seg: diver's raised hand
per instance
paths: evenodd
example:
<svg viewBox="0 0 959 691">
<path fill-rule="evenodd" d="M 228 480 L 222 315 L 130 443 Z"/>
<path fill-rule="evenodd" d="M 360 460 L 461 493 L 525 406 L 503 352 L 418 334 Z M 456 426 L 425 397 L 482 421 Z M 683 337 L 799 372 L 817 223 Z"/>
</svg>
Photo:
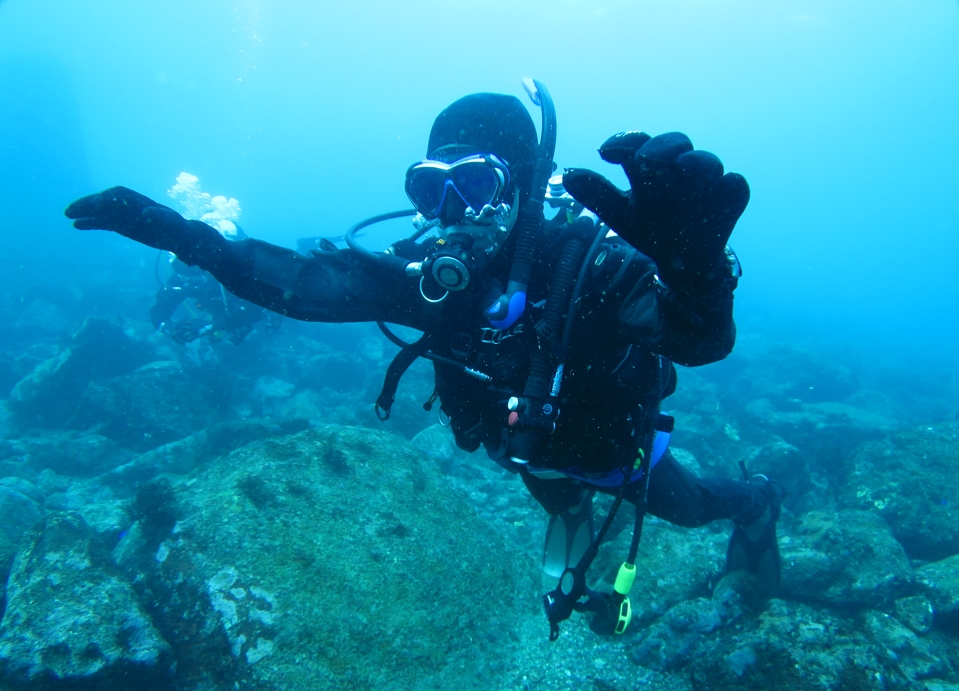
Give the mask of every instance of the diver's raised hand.
<svg viewBox="0 0 959 691">
<path fill-rule="evenodd" d="M 70 204 L 65 211 L 65 216 L 74 221 L 74 227 L 81 230 L 103 229 L 115 232 L 142 244 L 158 249 L 179 253 L 192 244 L 198 232 L 206 234 L 204 229 L 217 236 L 216 231 L 202 223 L 190 222 L 168 207 L 161 205 L 145 196 L 125 187 L 117 186 L 96 194 L 84 197 Z M 195 223 L 202 228 L 193 228 Z"/>
<path fill-rule="evenodd" d="M 584 169 L 569 169 L 564 176 L 564 186 L 576 200 L 595 213 L 622 238 L 655 261 L 664 280 L 673 287 L 682 288 L 714 283 L 728 270 L 724 249 L 736 223 L 749 202 L 749 187 L 741 174 L 725 173 L 721 161 L 711 153 L 694 149 L 688 137 L 678 132 L 651 137 L 643 132 L 623 132 L 610 138 L 598 149 L 603 160 L 622 166 L 630 182 L 630 192 L 623 192 L 598 173 Z"/>
</svg>

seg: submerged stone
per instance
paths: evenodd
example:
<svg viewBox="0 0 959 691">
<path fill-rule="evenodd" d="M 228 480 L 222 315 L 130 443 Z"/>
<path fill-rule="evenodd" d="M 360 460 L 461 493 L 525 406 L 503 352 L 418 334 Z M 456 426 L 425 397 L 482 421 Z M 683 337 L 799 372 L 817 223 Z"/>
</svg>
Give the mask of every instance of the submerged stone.
<svg viewBox="0 0 959 691">
<path fill-rule="evenodd" d="M 110 377 L 127 372 L 149 361 L 152 348 L 148 343 L 129 336 L 119 324 L 103 318 L 89 317 L 73 336 L 68 346 L 55 355 L 39 363 L 34 370 L 15 385 L 10 394 L 11 406 L 22 425 L 48 427 L 63 425 L 78 411 L 83 393 L 90 381 L 102 377 Z"/>
<path fill-rule="evenodd" d="M 932 627 L 934 618 L 934 610 L 930 601 L 924 596 L 919 595 L 901 598 L 895 601 L 895 608 L 897 619 L 915 632 L 921 634 L 928 633 Z"/>
<path fill-rule="evenodd" d="M 955 633 L 959 633 L 959 554 L 943 560 L 925 565 L 916 571 L 917 580 L 924 590 L 932 605 L 936 623 Z"/>
<path fill-rule="evenodd" d="M 522 558 L 444 483 L 433 463 L 393 435 L 356 428 L 326 426 L 283 438 L 259 440 L 203 467 L 173 486 L 180 517 L 174 530 L 159 547 L 149 547 L 130 532 L 116 552 L 143 590 L 157 602 L 155 615 L 161 631 L 176 651 L 180 684 L 210 683 L 215 671 L 225 686 L 249 684 L 258 689 L 309 688 L 490 688 L 512 668 L 503 658 L 491 670 L 490 661 L 532 637 L 546 645 L 546 625 L 540 610 L 540 594 L 529 577 L 535 567 Z"/>
<path fill-rule="evenodd" d="M 25 532 L 41 519 L 43 515 L 43 510 L 37 501 L 17 491 L 11 487 L 0 485 L 0 582 L 5 580 L 18 549 L 21 538 Z"/>
<path fill-rule="evenodd" d="M 25 535 L 7 586 L 7 606 L 0 628 L 0 678 L 9 689 L 113 688 L 163 689 L 171 679 L 173 660 L 169 646 L 156 631 L 131 588 L 92 529 L 76 513 L 52 513 Z"/>
<path fill-rule="evenodd" d="M 814 511 L 803 516 L 794 535 L 781 537 L 780 544 L 782 557 L 784 590 L 792 597 L 834 605 L 854 607 L 873 607 L 888 606 L 895 599 L 905 594 L 912 581 L 912 572 L 908 558 L 881 518 L 868 512 L 847 510 L 838 512 Z"/>
<path fill-rule="evenodd" d="M 877 512 L 888 523 L 894 535 L 913 559 L 940 560 L 959 553 L 959 474 L 956 470 L 959 459 L 959 422 L 933 426 L 927 425 L 900 432 L 885 439 L 865 444 L 856 452 L 851 472 L 841 496 L 845 505 Z"/>
<path fill-rule="evenodd" d="M 37 472 L 50 469 L 60 475 L 75 477 L 90 477 L 107 471 L 130 461 L 135 456 L 100 434 L 63 431 L 50 431 L 45 433 L 22 437 L 4 442 L 0 447 L 0 456 L 19 456 L 23 458 L 25 466 Z"/>
</svg>

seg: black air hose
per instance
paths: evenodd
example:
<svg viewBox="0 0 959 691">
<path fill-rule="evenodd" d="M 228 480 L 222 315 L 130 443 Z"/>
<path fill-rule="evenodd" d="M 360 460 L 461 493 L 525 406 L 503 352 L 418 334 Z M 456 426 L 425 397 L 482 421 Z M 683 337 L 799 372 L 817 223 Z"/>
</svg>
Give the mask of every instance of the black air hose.
<svg viewBox="0 0 959 691">
<path fill-rule="evenodd" d="M 568 241 L 564 246 L 556 267 L 551 278 L 545 311 L 544 320 L 552 334 L 556 335 L 562 322 L 564 314 L 569 307 L 570 294 L 573 282 L 577 275 L 584 244 L 577 237 Z M 530 371 L 524 390 L 524 396 L 532 398 L 545 399 L 549 393 L 553 369 L 550 362 L 550 352 L 548 348 L 540 347 L 533 355 Z"/>
<path fill-rule="evenodd" d="M 539 236 L 544 218 L 542 203 L 530 202 L 525 206 L 519 224 L 519 231 L 513 257 L 530 265 L 535 261 L 535 253 L 538 246 Z"/>
</svg>

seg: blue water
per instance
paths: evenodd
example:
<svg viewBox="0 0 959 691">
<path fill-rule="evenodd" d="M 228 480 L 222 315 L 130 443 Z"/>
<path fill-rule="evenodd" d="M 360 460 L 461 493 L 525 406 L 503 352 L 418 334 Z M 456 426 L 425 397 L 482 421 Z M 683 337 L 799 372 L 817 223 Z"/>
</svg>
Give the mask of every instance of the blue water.
<svg viewBox="0 0 959 691">
<path fill-rule="evenodd" d="M 754 196 L 731 241 L 746 269 L 736 305 L 740 325 L 794 339 L 839 341 L 886 360 L 913 358 L 952 359 L 959 350 L 959 272 L 959 128 L 959 4 L 955 0 L 810 2 L 521 2 L 360 2 L 341 5 L 257 0 L 139 3 L 116 0 L 5 0 L 0 6 L 0 231 L 4 237 L 2 287 L 8 294 L 45 281 L 38 245 L 60 259 L 57 279 L 73 264 L 77 288 L 84 288 L 84 262 L 114 267 L 104 254 L 143 258 L 139 249 L 99 234 L 79 237 L 57 213 L 75 196 L 120 183 L 161 200 L 180 171 L 198 174 L 206 190 L 241 200 L 244 228 L 254 236 L 292 247 L 300 235 L 337 234 L 360 216 L 407 206 L 401 182 L 406 166 L 423 155 L 430 124 L 438 111 L 463 94 L 486 89 L 521 95 L 520 78 L 532 74 L 550 87 L 559 115 L 558 165 L 593 166 L 616 176 L 594 151 L 607 136 L 623 129 L 680 130 L 748 178 Z M 26 263 L 27 280 L 14 268 Z"/>
<path fill-rule="evenodd" d="M 557 165 L 594 168 L 625 186 L 625 175 L 599 159 L 596 148 L 619 130 L 681 131 L 749 181 L 753 197 L 731 239 L 745 272 L 735 297 L 740 348 L 701 379 L 680 375 L 680 393 L 670 403 L 701 428 L 673 439 L 721 449 L 751 433 L 740 448 L 756 451 L 782 431 L 752 430 L 818 401 L 850 401 L 863 381 L 863 393 L 846 408 L 807 411 L 806 419 L 885 438 L 885 414 L 900 426 L 955 424 L 959 399 L 959 0 L 484 0 L 360 0 L 339 4 L 306 0 L 0 0 L 0 443 L 21 433 L 6 425 L 12 387 L 55 360 L 87 318 L 96 315 L 120 324 L 163 365 L 187 363 L 212 403 L 171 401 L 193 381 L 131 396 L 131 419 L 147 419 L 151 400 L 164 407 L 156 425 L 180 415 L 165 443 L 222 418 L 270 419 L 268 388 L 301 387 L 324 416 L 370 412 L 368 370 L 387 361 L 366 339 L 374 330 L 350 325 L 284 325 L 278 336 L 258 334 L 236 348 L 222 344 L 182 348 L 153 333 L 146 316 L 157 292 L 157 252 L 110 233 L 74 231 L 62 211 L 73 199 L 123 184 L 163 203 L 181 171 L 198 176 L 206 192 L 239 199 L 246 234 L 291 248 L 304 236 L 339 236 L 361 218 L 410 206 L 403 188 L 406 167 L 423 157 L 433 118 L 452 101 L 479 90 L 514 94 L 528 103 L 520 80 L 531 75 L 547 85 L 558 109 Z M 810 484 L 809 501 L 788 510 L 829 507 L 852 466 L 844 432 L 816 437 L 799 428 L 794 452 L 813 469 L 788 468 Z M 72 429 L 113 439 L 127 410 L 117 409 L 111 422 L 79 417 L 36 431 L 38 438 Z M 413 433 L 431 423 L 418 408 L 433 382 L 412 370 L 421 390 L 389 424 Z M 936 463 L 919 485 L 937 487 L 930 516 L 950 516 L 957 497 L 936 483 Z M 115 436 L 133 455 L 162 442 L 146 430 L 122 428 Z M 362 241 L 373 248 L 410 233 L 399 220 L 369 232 Z M 512 514 L 505 526 L 539 548 L 543 541 Z M 502 523 L 497 484 L 482 508 Z M 25 451 L 5 464 L 6 472 L 32 463 Z M 776 401 L 744 414 L 748 396 Z M 325 343 L 348 352 L 341 362 L 327 356 Z M 64 399 L 78 410 L 84 400 L 81 387 Z M 325 364 L 311 381 L 310 357 Z M 731 425 L 708 427 L 727 412 Z M 45 492 L 61 491 L 47 474 Z M 722 460 L 736 473 L 736 454 Z"/>
<path fill-rule="evenodd" d="M 735 310 L 742 334 L 756 333 L 849 353 L 916 373 L 927 363 L 954 370 L 959 342 L 959 275 L 954 268 L 959 252 L 959 132 L 954 125 L 959 106 L 959 6 L 958 2 L 730 3 L 524 3 L 519 11 L 506 2 L 477 5 L 365 3 L 339 8 L 317 7 L 311 2 L 152 3 L 3 1 L 0 10 L 0 286 L 11 315 L 39 301 L 56 306 L 73 326 L 89 313 L 144 314 L 153 290 L 153 252 L 110 234 L 74 232 L 60 213 L 78 195 L 121 183 L 162 201 L 180 170 L 199 175 L 207 191 L 240 199 L 243 227 L 253 236 L 292 247 L 301 235 L 338 235 L 357 218 L 409 205 L 401 188 L 405 167 L 422 156 L 435 113 L 463 94 L 487 89 L 522 95 L 520 77 L 534 75 L 549 85 L 559 112 L 558 165 L 593 166 L 624 183 L 618 170 L 599 161 L 594 149 L 610 134 L 628 128 L 683 131 L 749 180 L 754 196 L 731 240 L 745 267 Z M 366 240 L 375 245 L 407 230 L 397 224 Z"/>
</svg>

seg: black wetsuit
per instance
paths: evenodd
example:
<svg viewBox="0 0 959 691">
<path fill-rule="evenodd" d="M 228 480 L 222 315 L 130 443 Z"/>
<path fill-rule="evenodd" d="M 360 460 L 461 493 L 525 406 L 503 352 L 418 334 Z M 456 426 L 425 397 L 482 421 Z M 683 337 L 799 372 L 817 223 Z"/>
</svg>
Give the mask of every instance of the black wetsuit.
<svg viewBox="0 0 959 691">
<path fill-rule="evenodd" d="M 542 248 L 528 287 L 527 309 L 520 321 L 506 332 L 493 330 L 482 312 L 502 290 L 510 271 L 512 248 L 509 242 L 466 290 L 452 293 L 439 305 L 427 303 L 419 292 L 419 279 L 410 278 L 383 259 L 351 250 L 313 251 L 307 256 L 256 240 L 228 242 L 211 230 L 178 257 L 209 271 L 230 291 L 242 298 L 294 319 L 327 322 L 384 321 L 432 333 L 435 354 L 461 361 L 494 377 L 492 387 L 443 364 L 435 364 L 436 390 L 460 447 L 472 452 L 483 444 L 491 457 L 509 467 L 502 442 L 507 429 L 506 395 L 522 391 L 533 350 L 539 346 L 534 326 L 540 317 L 535 304 L 546 298 L 553 267 L 565 242 L 583 227 L 547 221 Z M 557 427 L 533 463 L 549 469 L 575 468 L 592 473 L 611 471 L 635 459 L 642 433 L 637 430 L 644 413 L 657 412 L 660 394 L 669 395 L 676 384 L 673 362 L 691 367 L 721 360 L 731 351 L 736 336 L 731 307 L 738 278 L 731 274 L 707 290 L 668 290 L 657 279 L 653 261 L 616 237 L 601 245 L 587 278 L 568 354 Z M 650 473 L 649 512 L 683 526 L 701 525 L 716 519 L 747 515 L 754 505 L 754 492 L 747 483 L 735 480 L 696 478 L 667 453 Z M 577 503 L 584 486 L 572 479 L 543 480 L 518 467 L 530 491 L 551 514 Z M 424 258 L 410 250 L 410 261 Z M 401 242 L 397 253 L 407 256 Z"/>
</svg>

